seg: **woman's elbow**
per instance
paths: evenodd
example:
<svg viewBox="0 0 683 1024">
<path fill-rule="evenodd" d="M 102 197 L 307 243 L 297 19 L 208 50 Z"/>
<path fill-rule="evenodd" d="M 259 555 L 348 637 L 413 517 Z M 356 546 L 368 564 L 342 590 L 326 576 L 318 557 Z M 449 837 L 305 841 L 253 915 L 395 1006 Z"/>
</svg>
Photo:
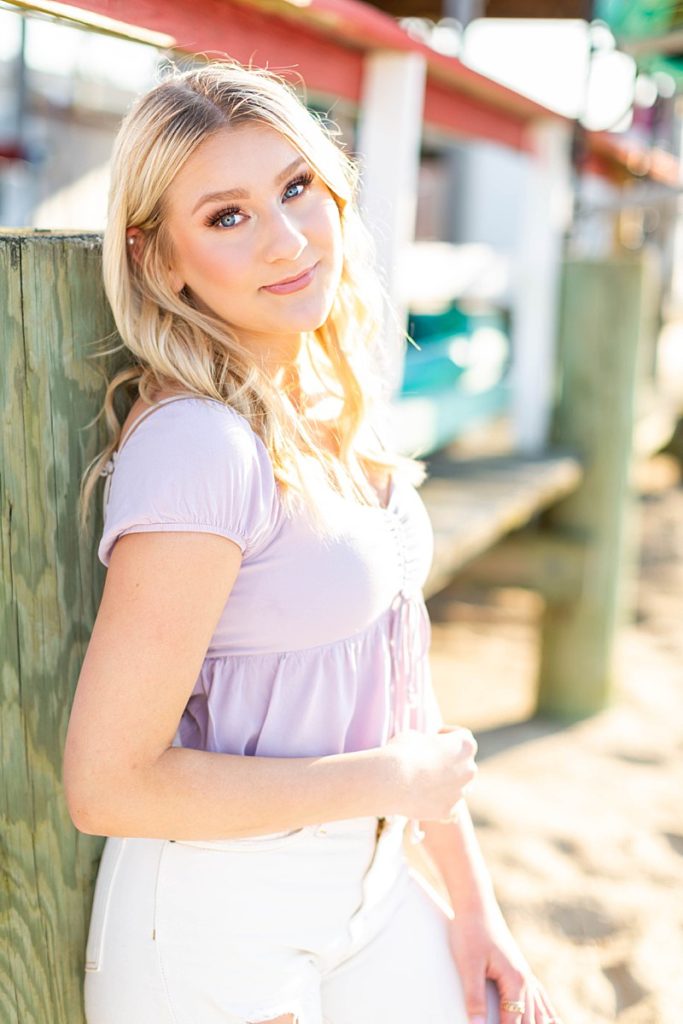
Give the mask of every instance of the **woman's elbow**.
<svg viewBox="0 0 683 1024">
<path fill-rule="evenodd" d="M 109 834 L 106 828 L 107 810 L 109 803 L 107 796 L 110 790 L 101 777 L 95 782 L 95 772 L 91 766 L 76 764 L 65 751 L 62 775 L 62 785 L 67 809 L 71 820 L 76 829 L 83 834 L 104 836 Z"/>
<path fill-rule="evenodd" d="M 63 788 L 66 806 L 72 823 L 79 832 L 90 835 L 103 835 L 96 818 L 92 804 L 92 799 L 78 785 L 70 784 L 63 778 Z"/>
</svg>

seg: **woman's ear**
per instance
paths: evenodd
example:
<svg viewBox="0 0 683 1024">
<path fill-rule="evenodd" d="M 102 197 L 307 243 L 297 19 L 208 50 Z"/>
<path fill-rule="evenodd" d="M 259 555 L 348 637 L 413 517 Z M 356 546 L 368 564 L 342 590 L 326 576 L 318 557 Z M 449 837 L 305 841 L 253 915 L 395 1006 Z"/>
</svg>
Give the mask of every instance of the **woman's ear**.
<svg viewBox="0 0 683 1024">
<path fill-rule="evenodd" d="M 139 265 L 140 261 L 143 241 L 142 234 L 139 228 L 131 227 L 126 230 L 126 246 L 131 256 Z"/>
<path fill-rule="evenodd" d="M 142 250 L 144 243 L 144 235 L 140 228 L 134 227 L 129 227 L 126 231 L 126 247 L 129 251 L 132 257 L 139 265 L 141 260 Z M 169 277 L 169 282 L 173 291 L 177 294 L 183 289 L 185 283 L 181 276 L 176 273 L 171 266 L 168 267 Z"/>
</svg>

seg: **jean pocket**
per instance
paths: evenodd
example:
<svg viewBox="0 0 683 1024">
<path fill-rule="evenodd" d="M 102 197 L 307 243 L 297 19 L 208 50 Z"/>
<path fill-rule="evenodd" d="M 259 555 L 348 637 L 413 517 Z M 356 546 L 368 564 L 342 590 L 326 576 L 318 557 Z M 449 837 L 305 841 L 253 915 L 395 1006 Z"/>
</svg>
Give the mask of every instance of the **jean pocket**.
<svg viewBox="0 0 683 1024">
<path fill-rule="evenodd" d="M 114 883 L 125 844 L 125 837 L 107 837 L 100 859 L 91 908 L 88 936 L 86 945 L 84 971 L 99 971 L 102 966 L 105 935 L 110 908 Z"/>
<path fill-rule="evenodd" d="M 294 844 L 301 838 L 314 832 L 315 826 L 305 826 L 289 830 L 285 830 L 267 834 L 227 839 L 207 840 L 169 840 L 169 842 L 184 846 L 197 847 L 210 850 L 244 852 L 253 852 L 279 849 Z"/>
</svg>

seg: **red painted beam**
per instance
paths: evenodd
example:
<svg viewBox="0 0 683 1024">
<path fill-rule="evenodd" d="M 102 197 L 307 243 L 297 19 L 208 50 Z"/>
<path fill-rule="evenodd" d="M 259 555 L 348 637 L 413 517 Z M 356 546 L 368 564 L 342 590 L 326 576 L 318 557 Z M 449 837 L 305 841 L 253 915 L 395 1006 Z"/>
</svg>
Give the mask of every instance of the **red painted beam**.
<svg viewBox="0 0 683 1024">
<path fill-rule="evenodd" d="M 681 187 L 681 166 L 677 157 L 667 151 L 656 148 L 645 148 L 606 132 L 587 133 L 587 145 L 593 159 L 593 168 L 612 166 L 612 172 L 619 167 L 623 178 L 632 177 L 646 178 L 673 187 Z"/>
<path fill-rule="evenodd" d="M 238 3 L 231 0 L 165 0 L 68 0 L 71 7 L 111 19 L 124 26 L 169 35 L 174 41 L 174 48 L 182 52 L 204 54 L 209 57 L 230 56 L 246 64 L 272 68 L 296 84 L 302 79 L 310 91 L 342 97 L 356 104 L 361 94 L 363 50 L 351 44 L 346 45 L 343 38 L 321 32 L 302 10 L 296 21 L 277 13 L 261 11 L 256 5 Z"/>
<path fill-rule="evenodd" d="M 529 121 L 495 109 L 481 100 L 464 94 L 455 93 L 441 82 L 430 81 L 427 87 L 424 106 L 424 121 L 426 125 L 464 140 L 486 140 L 516 149 L 525 150 L 529 148 L 526 129 Z"/>
<path fill-rule="evenodd" d="M 426 58 L 428 70 L 424 116 L 425 124 L 445 134 L 468 139 L 484 139 L 522 150 L 529 149 L 527 127 L 536 118 L 567 120 L 556 113 L 468 68 L 456 59 L 434 51 L 405 32 L 393 17 L 361 0 L 239 0 L 143 0 L 70 0 L 70 6 L 140 28 L 172 36 L 179 51 L 216 56 L 226 53 L 243 63 L 269 67 L 297 83 L 302 79 L 306 89 L 324 96 L 344 98 L 356 106 L 361 100 L 365 54 L 379 50 L 422 53 Z M 619 166 L 626 175 L 645 176 L 673 185 L 678 183 L 678 160 L 669 154 L 621 143 L 606 133 L 586 133 L 586 146 L 593 156 L 592 166 L 609 175 Z"/>
<path fill-rule="evenodd" d="M 617 185 L 622 185 L 630 176 L 622 167 L 608 160 L 604 157 L 595 153 L 589 152 L 583 162 L 581 169 L 583 173 L 593 174 Z"/>
<path fill-rule="evenodd" d="M 506 145 L 521 145 L 523 123 L 540 116 L 557 117 L 552 112 L 412 38 L 391 16 L 360 0 L 313 0 L 304 7 L 282 0 L 268 0 L 267 8 L 261 9 L 262 0 L 196 0 L 192 5 L 176 0 L 76 0 L 70 5 L 133 26 L 172 36 L 179 51 L 217 56 L 226 53 L 244 63 L 270 67 L 296 81 L 300 75 L 311 92 L 341 97 L 357 105 L 362 95 L 363 62 L 366 52 L 380 50 L 423 53 L 427 61 L 428 73 L 425 117 L 428 124 L 453 135 L 497 140 Z"/>
</svg>

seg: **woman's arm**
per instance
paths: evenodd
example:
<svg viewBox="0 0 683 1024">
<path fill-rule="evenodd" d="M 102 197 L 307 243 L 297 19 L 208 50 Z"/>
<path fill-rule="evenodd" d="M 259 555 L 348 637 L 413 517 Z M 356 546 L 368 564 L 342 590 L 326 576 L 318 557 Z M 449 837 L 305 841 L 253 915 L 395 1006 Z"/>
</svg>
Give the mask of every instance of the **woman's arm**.
<svg viewBox="0 0 683 1024">
<path fill-rule="evenodd" d="M 172 740 L 242 562 L 237 543 L 216 534 L 191 532 L 140 532 L 122 536 L 113 549 L 101 602 L 82 666 L 71 710 L 64 752 L 63 779 L 69 812 L 76 827 L 85 833 L 147 837 L 212 838 L 255 835 L 330 820 L 386 813 L 393 766 L 379 749 L 322 757 L 292 758 L 248 757 L 173 747 Z"/>
<path fill-rule="evenodd" d="M 476 909 L 495 902 L 493 883 L 476 836 L 467 804 L 464 799 L 459 803 L 457 822 L 420 821 L 420 826 L 425 834 L 423 845 L 438 869 L 443 880 L 454 910 Z"/>
<path fill-rule="evenodd" d="M 64 752 L 63 779 L 69 812 L 76 827 L 90 834 L 197 839 L 255 835 L 333 820 L 393 814 L 444 817 L 472 777 L 474 741 L 468 730 L 455 730 L 435 737 L 406 732 L 379 748 L 320 757 L 291 758 L 251 757 L 173 747 L 174 736 L 241 564 L 240 547 L 230 539 L 211 533 L 170 531 L 123 534 L 113 548 L 102 597 L 73 699 Z"/>
<path fill-rule="evenodd" d="M 535 976 L 508 927 L 495 896 L 492 880 L 475 835 L 473 823 L 466 802 L 461 800 L 457 822 L 421 821 L 425 848 L 441 874 L 455 914 L 448 925 L 450 946 L 462 983 L 468 1019 L 472 1024 L 486 1024 L 490 1020 L 487 1004 L 486 979 L 494 981 L 497 989 L 501 1024 L 530 1024 L 534 1021 L 554 1021 L 561 1024 L 560 1018 L 543 986 Z M 515 1012 L 514 1005 L 525 1007 Z"/>
<path fill-rule="evenodd" d="M 69 806 L 73 822 L 80 831 L 91 834 L 190 839 L 214 839 L 257 835 L 332 820 L 379 814 L 386 803 L 383 781 L 388 779 L 380 749 L 310 758 L 278 758 L 232 755 L 170 746 L 154 765 L 141 769 L 112 789 L 100 808 L 89 806 L 81 813 L 74 802 Z"/>
</svg>

